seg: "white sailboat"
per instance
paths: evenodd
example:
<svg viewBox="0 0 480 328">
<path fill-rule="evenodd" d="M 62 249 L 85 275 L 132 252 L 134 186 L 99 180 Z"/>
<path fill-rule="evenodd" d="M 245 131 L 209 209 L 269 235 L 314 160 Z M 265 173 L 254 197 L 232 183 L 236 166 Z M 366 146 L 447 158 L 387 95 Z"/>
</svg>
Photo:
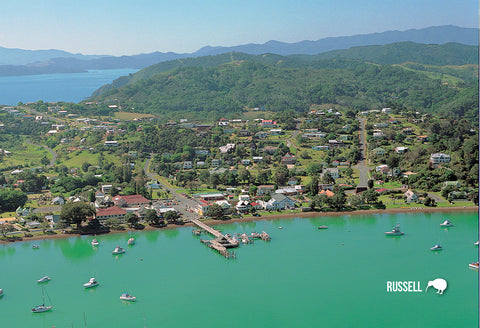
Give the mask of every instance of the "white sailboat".
<svg viewBox="0 0 480 328">
<path fill-rule="evenodd" d="M 34 307 L 30 310 L 34 313 L 40 313 L 44 312 L 49 311 L 53 308 L 53 305 L 48 305 L 50 306 L 45 305 L 45 295 L 43 287 L 42 290 L 42 297 L 43 303 L 40 305 Z"/>
</svg>

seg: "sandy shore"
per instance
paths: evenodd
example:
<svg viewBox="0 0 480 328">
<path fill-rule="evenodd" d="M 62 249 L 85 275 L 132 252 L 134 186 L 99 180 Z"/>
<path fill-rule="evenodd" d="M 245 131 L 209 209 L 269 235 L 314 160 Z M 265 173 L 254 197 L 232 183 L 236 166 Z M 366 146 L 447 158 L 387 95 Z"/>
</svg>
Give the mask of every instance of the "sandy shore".
<svg viewBox="0 0 480 328">
<path fill-rule="evenodd" d="M 204 221 L 206 224 L 213 225 L 225 224 L 237 222 L 246 222 L 262 220 L 269 220 L 291 218 L 329 217 L 334 216 L 342 216 L 346 215 L 353 216 L 388 213 L 414 213 L 437 212 L 443 212 L 447 213 L 458 212 L 479 212 L 479 206 L 471 206 L 469 207 L 428 208 L 414 207 L 410 208 L 380 209 L 360 210 L 349 212 L 311 212 L 289 213 L 269 214 L 271 215 L 257 217 L 249 216 L 241 218 L 235 218 L 223 221 L 217 220 L 210 220 Z M 42 235 L 38 235 L 31 237 L 24 237 L 20 242 L 50 239 L 59 239 L 76 237 L 80 237 L 80 234 L 58 234 Z M 161 229 L 175 229 L 185 227 L 193 226 L 193 223 L 187 223 L 183 225 L 169 225 L 163 228 L 157 228 L 146 225 L 144 230 L 124 229 L 126 230 L 113 230 L 107 234 L 110 234 L 146 231 Z M 0 244 L 8 244 L 12 242 L 0 241 Z"/>
</svg>

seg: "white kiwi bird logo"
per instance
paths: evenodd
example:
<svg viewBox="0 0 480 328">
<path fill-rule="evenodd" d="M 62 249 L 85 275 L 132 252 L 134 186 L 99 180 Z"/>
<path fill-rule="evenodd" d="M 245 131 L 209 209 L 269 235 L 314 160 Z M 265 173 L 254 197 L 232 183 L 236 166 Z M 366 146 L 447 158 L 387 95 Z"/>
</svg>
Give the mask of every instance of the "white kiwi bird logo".
<svg viewBox="0 0 480 328">
<path fill-rule="evenodd" d="M 437 278 L 437 279 L 428 282 L 427 288 L 425 290 L 426 293 L 428 289 L 428 287 L 433 286 L 436 290 L 437 288 L 437 294 L 443 294 L 443 293 L 447 287 L 447 281 L 441 278 Z"/>
</svg>

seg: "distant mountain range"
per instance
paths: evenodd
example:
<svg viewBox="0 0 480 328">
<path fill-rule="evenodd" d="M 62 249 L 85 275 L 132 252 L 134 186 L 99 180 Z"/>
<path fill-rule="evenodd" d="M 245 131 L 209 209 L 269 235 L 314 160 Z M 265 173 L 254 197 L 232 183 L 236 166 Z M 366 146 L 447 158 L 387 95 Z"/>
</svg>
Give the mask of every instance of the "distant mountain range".
<svg viewBox="0 0 480 328">
<path fill-rule="evenodd" d="M 293 43 L 285 43 L 277 41 L 270 41 L 263 44 L 250 44 L 228 47 L 204 47 L 193 53 L 184 53 L 180 54 L 171 52 L 166 53 L 158 52 L 128 56 L 87 56 L 79 54 L 73 54 L 59 50 L 28 50 L 0 48 L 0 76 L 29 75 L 80 72 L 90 69 L 143 68 L 161 62 L 184 58 L 218 55 L 223 53 L 238 52 L 255 55 L 270 53 L 284 56 L 291 55 L 314 55 L 336 50 L 347 49 L 353 47 L 388 44 L 407 41 L 428 44 L 442 44 L 453 42 L 469 45 L 478 46 L 479 28 L 465 28 L 449 25 L 419 29 L 412 29 L 404 31 L 391 31 L 369 34 L 326 38 L 315 41 L 304 41 Z"/>
</svg>

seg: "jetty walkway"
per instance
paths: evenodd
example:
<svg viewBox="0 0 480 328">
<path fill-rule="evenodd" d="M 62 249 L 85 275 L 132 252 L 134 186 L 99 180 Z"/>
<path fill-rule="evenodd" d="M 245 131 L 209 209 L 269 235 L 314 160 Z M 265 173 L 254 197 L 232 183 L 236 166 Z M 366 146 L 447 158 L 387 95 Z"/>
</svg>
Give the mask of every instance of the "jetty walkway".
<svg viewBox="0 0 480 328">
<path fill-rule="evenodd" d="M 199 228 L 205 231 L 216 238 L 212 240 L 205 240 L 201 239 L 201 242 L 205 244 L 209 247 L 215 250 L 222 255 L 227 258 L 234 258 L 236 257 L 235 253 L 232 253 L 227 250 L 227 248 L 234 248 L 239 246 L 239 240 L 235 239 L 228 235 L 224 235 L 219 231 L 209 226 L 202 222 L 197 219 L 191 219 L 191 222 Z"/>
</svg>

